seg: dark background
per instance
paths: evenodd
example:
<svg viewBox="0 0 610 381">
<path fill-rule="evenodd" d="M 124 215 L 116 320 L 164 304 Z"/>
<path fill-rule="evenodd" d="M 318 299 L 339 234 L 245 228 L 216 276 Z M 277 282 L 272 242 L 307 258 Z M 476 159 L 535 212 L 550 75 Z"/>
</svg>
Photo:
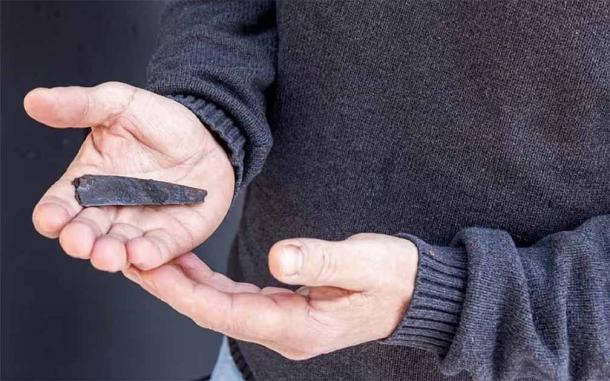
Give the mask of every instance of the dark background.
<svg viewBox="0 0 610 381">
<path fill-rule="evenodd" d="M 158 19 L 163 3 L 158 1 L 2 1 L 1 6 L 1 183 L 1 366 L 1 379 L 195 379 L 210 372 L 220 341 L 219 335 L 201 329 L 117 274 L 98 273 L 87 261 L 75 260 L 63 254 L 57 242 L 36 235 L 31 223 L 31 209 L 45 190 L 61 173 L 76 152 L 84 136 L 82 130 L 56 130 L 45 127 L 27 118 L 22 107 L 22 98 L 29 89 L 39 86 L 74 85 L 94 85 L 104 81 L 117 80 L 140 86 L 144 85 L 146 64 L 154 48 L 158 30 Z M 237 225 L 239 208 L 235 208 L 218 232 L 198 252 L 215 270 L 224 270 L 228 250 Z"/>
</svg>

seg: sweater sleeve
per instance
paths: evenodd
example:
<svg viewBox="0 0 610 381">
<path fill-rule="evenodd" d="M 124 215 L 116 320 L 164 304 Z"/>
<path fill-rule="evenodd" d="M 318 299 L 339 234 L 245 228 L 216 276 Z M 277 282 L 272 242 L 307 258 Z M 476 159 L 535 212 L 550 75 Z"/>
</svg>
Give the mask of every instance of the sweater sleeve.
<svg viewBox="0 0 610 381">
<path fill-rule="evenodd" d="M 272 144 L 272 137 L 266 117 L 266 99 L 275 79 L 275 57 L 276 47 L 275 8 L 273 0 L 225 0 L 221 1 L 171 1 L 162 13 L 159 45 L 149 64 L 147 73 L 149 90 L 178 101 L 195 113 L 227 149 L 236 174 L 236 193 L 260 172 Z"/>
<path fill-rule="evenodd" d="M 549 235 L 530 247 L 517 248 L 508 232 L 481 228 L 468 228 L 458 233 L 450 247 L 431 245 L 414 236 L 402 235 L 418 246 L 420 257 L 414 297 L 401 323 L 393 334 L 382 342 L 386 344 L 414 347 L 439 353 L 443 373 L 453 375 L 465 370 L 476 380 L 511 380 L 515 379 L 586 380 L 610 379 L 610 214 L 592 218 L 576 229 Z"/>
</svg>

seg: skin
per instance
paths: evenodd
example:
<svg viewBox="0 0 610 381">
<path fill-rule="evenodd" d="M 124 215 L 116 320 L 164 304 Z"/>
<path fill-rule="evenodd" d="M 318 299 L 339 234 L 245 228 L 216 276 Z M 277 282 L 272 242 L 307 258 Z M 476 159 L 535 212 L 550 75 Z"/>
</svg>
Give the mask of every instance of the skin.
<svg viewBox="0 0 610 381">
<path fill-rule="evenodd" d="M 250 283 L 237 283 L 211 270 L 190 251 L 208 238 L 224 219 L 232 199 L 234 190 L 234 172 L 225 151 L 191 111 L 175 101 L 122 83 L 112 82 L 90 87 L 38 88 L 27 94 L 24 100 L 25 111 L 34 119 L 53 128 L 91 128 L 91 132 L 64 174 L 44 195 L 34 209 L 33 222 L 37 231 L 45 237 L 58 239 L 64 251 L 72 257 L 90 260 L 94 268 L 111 272 L 122 271 L 125 276 L 201 326 L 238 339 L 261 344 L 291 359 L 300 360 L 389 336 L 397 326 L 410 302 L 414 290 L 418 256 L 416 247 L 408 240 L 380 234 L 361 233 L 342 241 L 333 242 L 306 238 L 297 238 L 277 242 L 269 252 L 269 270 L 274 277 L 285 284 L 303 286 L 294 292 L 286 288 L 267 287 L 262 289 Z M 84 174 L 124 175 L 172 182 L 209 190 L 205 203 L 196 205 L 152 207 L 99 207 L 83 208 L 76 202 L 71 180 Z"/>
</svg>

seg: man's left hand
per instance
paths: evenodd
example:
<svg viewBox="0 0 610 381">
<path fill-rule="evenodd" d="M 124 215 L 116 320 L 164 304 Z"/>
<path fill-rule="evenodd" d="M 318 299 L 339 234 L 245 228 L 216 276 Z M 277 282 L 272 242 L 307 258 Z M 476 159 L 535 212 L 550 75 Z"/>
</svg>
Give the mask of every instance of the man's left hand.
<svg viewBox="0 0 610 381">
<path fill-rule="evenodd" d="M 154 270 L 144 271 L 131 267 L 123 272 L 127 277 L 201 326 L 237 339 L 261 344 L 290 359 L 304 359 L 389 336 L 400 322 L 410 302 L 414 289 L 418 258 L 416 247 L 408 240 L 386 235 L 365 233 L 355 235 L 343 241 L 334 242 L 303 238 L 280 241 L 271 248 L 269 255 L 269 267 L 273 276 L 285 284 L 304 285 L 296 291 L 274 287 L 259 288 L 252 284 L 235 282 L 221 274 L 214 272 L 192 253 L 185 254 Z"/>
</svg>

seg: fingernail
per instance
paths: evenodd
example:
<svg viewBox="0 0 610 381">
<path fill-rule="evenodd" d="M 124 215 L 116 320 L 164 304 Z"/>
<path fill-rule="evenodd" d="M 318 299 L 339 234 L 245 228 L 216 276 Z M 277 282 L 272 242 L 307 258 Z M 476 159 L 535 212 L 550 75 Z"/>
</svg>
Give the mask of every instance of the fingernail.
<svg viewBox="0 0 610 381">
<path fill-rule="evenodd" d="M 283 251 L 281 257 L 281 264 L 282 272 L 287 276 L 292 276 L 297 274 L 301 268 L 303 261 L 303 254 L 300 248 L 294 245 L 289 244 L 289 245 L 284 246 Z"/>
</svg>

